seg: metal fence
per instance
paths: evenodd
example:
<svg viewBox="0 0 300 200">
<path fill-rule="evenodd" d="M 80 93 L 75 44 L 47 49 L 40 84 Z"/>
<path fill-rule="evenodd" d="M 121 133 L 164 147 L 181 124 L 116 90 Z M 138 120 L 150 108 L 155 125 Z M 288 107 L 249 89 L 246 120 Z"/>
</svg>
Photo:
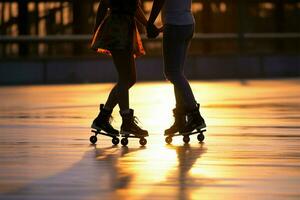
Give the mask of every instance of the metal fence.
<svg viewBox="0 0 300 200">
<path fill-rule="evenodd" d="M 196 30 L 191 48 L 191 53 L 200 55 L 221 54 L 239 54 L 243 53 L 268 54 L 284 53 L 299 54 L 300 50 L 300 2 L 293 0 L 209 0 L 194 0 L 192 9 L 196 20 Z M 98 0 L 39 0 L 0 0 L 0 58 L 37 57 L 86 56 L 95 56 L 88 48 L 91 32 L 98 4 Z M 161 46 L 161 37 L 155 40 L 148 40 L 143 36 L 145 47 L 149 55 L 159 55 Z M 143 9 L 148 17 L 151 7 L 151 1 L 147 0 L 143 0 Z M 161 24 L 159 18 L 157 24 Z"/>
</svg>

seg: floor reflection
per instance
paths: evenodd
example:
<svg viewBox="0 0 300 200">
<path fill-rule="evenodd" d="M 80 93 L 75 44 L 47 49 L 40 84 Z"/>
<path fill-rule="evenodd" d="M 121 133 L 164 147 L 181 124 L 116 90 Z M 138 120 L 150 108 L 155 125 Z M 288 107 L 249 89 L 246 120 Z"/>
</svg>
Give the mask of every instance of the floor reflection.
<svg viewBox="0 0 300 200">
<path fill-rule="evenodd" d="M 95 148 L 95 154 L 97 165 L 101 167 L 101 174 L 98 176 L 107 177 L 105 181 L 110 188 L 106 188 L 111 194 L 110 198 L 125 199 L 149 199 L 164 196 L 164 198 L 173 199 L 179 199 L 183 200 L 187 199 L 191 199 L 191 192 L 200 188 L 202 183 L 206 182 L 207 178 L 191 174 L 190 171 L 195 167 L 201 167 L 199 159 L 206 151 L 204 144 L 192 145 L 194 146 L 188 145 L 178 146 L 174 145 L 158 146 L 147 148 L 131 148 L 125 147 L 115 148 L 111 147 L 103 148 Z M 194 164 L 198 161 L 196 165 Z"/>
<path fill-rule="evenodd" d="M 124 157 L 128 154 L 141 150 L 145 149 L 147 147 L 132 148 L 128 149 L 130 148 L 123 146 L 120 148 L 116 148 L 116 146 L 109 147 L 103 148 L 96 148 L 96 145 L 95 148 L 95 154 L 96 160 L 101 167 L 102 165 L 102 170 L 103 170 L 103 166 L 105 166 L 105 171 L 102 171 L 101 175 L 108 176 L 107 184 L 112 192 L 113 191 L 120 189 L 128 188 L 130 181 L 133 179 L 134 175 L 133 173 L 127 172 L 123 169 L 119 167 L 120 158 Z"/>
<path fill-rule="evenodd" d="M 190 199 L 191 199 L 189 190 L 194 189 L 195 189 L 195 185 L 197 190 L 198 189 L 202 186 L 197 184 L 197 179 L 202 178 L 200 177 L 196 177 L 192 175 L 189 173 L 198 159 L 200 159 L 203 154 L 206 153 L 207 149 L 205 148 L 203 143 L 201 143 L 193 148 L 190 144 L 186 144 L 182 146 L 178 146 L 168 145 L 168 149 L 169 148 L 176 150 L 177 157 L 178 161 L 178 173 L 174 175 L 177 176 L 178 182 L 178 190 L 177 199 L 183 200 Z M 170 181 L 171 181 L 175 178 L 174 177 L 170 177 Z M 200 166 L 195 166 L 198 167 L 202 167 Z"/>
<path fill-rule="evenodd" d="M 131 172 L 125 169 L 119 168 L 119 161 L 138 151 L 145 149 L 144 147 L 136 148 L 121 147 L 117 146 L 102 147 L 100 148 L 95 145 L 91 145 L 93 149 L 84 153 L 81 160 L 75 163 L 70 167 L 58 173 L 34 181 L 17 188 L 13 188 L 8 192 L 1 194 L 0 192 L 0 199 L 7 199 L 6 197 L 13 199 L 24 199 L 24 195 L 30 199 L 39 199 L 43 196 L 43 199 L 66 199 L 64 195 L 68 194 L 68 199 L 79 200 L 92 199 L 97 199 L 97 197 L 101 197 L 101 199 L 120 199 L 118 192 L 130 189 L 130 183 L 135 177 L 134 171 Z M 126 196 L 128 197 L 123 199 L 129 199 L 130 196 Z"/>
<path fill-rule="evenodd" d="M 1 87 L 0 92 L 0 173 L 0 199 L 60 200 L 128 199 L 132 200 L 163 199 L 197 200 L 226 199 L 294 199 L 299 197 L 300 173 L 299 101 L 300 97 L 299 79 L 292 80 L 247 80 L 247 82 L 231 81 L 209 82 L 191 82 L 197 100 L 201 103 L 201 111 L 205 117 L 209 128 L 204 144 L 198 144 L 195 137 L 191 140 L 190 145 L 183 145 L 181 138 L 174 138 L 173 145 L 164 145 L 163 131 L 174 121 L 171 113 L 174 103 L 173 91 L 170 84 L 161 82 L 137 84 L 131 91 L 131 103 L 144 128 L 148 129 L 150 134 L 146 149 L 140 148 L 137 140 L 131 140 L 127 148 L 112 145 L 110 138 L 102 136 L 96 146 L 89 146 L 90 123 L 98 112 L 98 103 L 106 100 L 107 96 L 98 94 L 107 94 L 113 84 Z M 116 108 L 114 126 L 120 127 L 122 120 Z"/>
</svg>

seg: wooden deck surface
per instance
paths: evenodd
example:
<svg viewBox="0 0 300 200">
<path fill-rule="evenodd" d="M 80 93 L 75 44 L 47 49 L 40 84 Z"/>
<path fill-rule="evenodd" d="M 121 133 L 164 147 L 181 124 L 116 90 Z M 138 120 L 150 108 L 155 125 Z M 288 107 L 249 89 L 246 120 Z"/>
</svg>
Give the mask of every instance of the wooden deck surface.
<svg viewBox="0 0 300 200">
<path fill-rule="evenodd" d="M 59 85 L 43 86 L 18 86 L 0 87 L 0 200 L 45 200 L 73 200 L 120 199 L 124 200 L 157 199 L 201 200 L 224 199 L 232 200 L 239 199 L 300 199 L 300 79 L 290 79 L 286 80 L 261 80 L 245 81 L 191 82 L 197 100 L 201 103 L 201 111 L 208 124 L 205 142 L 201 144 L 197 143 L 196 135 L 192 137 L 189 145 L 183 145 L 182 137 L 175 138 L 172 145 L 165 145 L 163 132 L 172 122 L 172 109 L 174 105 L 173 90 L 170 84 L 164 82 L 140 83 L 132 88 L 130 101 L 144 128 L 148 129 L 150 133 L 146 147 L 140 147 L 137 139 L 130 139 L 128 147 L 112 146 L 110 138 L 99 135 L 97 145 L 90 145 L 89 141 L 91 120 L 97 115 L 99 103 L 105 101 L 112 84 Z M 122 122 L 115 108 L 113 125 L 118 128 Z"/>
</svg>

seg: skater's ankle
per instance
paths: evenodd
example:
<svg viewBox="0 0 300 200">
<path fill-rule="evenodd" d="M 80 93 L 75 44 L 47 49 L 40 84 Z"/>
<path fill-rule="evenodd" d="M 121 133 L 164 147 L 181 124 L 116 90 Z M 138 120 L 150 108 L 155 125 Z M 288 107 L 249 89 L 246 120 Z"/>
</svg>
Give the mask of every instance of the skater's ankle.
<svg viewBox="0 0 300 200">
<path fill-rule="evenodd" d="M 131 112 L 131 109 L 122 109 L 121 111 L 120 109 L 120 114 L 121 116 L 131 114 L 132 110 Z"/>
<path fill-rule="evenodd" d="M 113 110 L 113 108 L 112 107 L 105 104 L 102 109 L 108 112 L 112 112 Z"/>
<path fill-rule="evenodd" d="M 200 111 L 200 104 L 198 103 L 196 103 L 185 107 L 185 110 L 186 114 L 195 113 L 201 112 Z"/>
</svg>

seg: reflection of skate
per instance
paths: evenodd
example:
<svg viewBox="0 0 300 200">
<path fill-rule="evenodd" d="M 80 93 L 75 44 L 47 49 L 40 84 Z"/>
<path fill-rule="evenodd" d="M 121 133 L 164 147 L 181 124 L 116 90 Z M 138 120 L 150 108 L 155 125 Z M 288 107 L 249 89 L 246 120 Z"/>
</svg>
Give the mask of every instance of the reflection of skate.
<svg viewBox="0 0 300 200">
<path fill-rule="evenodd" d="M 196 163 L 198 159 L 200 159 L 203 154 L 206 153 L 206 147 L 205 149 L 202 143 L 193 147 L 188 144 L 184 144 L 183 146 L 178 146 L 168 145 L 168 148 L 171 148 L 176 150 L 178 161 L 178 172 L 177 176 L 178 182 L 178 188 L 177 199 L 189 199 L 189 194 L 193 193 L 193 188 L 191 187 L 187 187 L 189 184 L 197 182 L 197 183 L 205 181 L 207 181 L 202 179 L 204 178 L 198 179 L 200 178 L 196 177 L 189 173 L 193 167 L 201 167 L 199 166 L 195 166 L 195 162 Z M 201 187 L 200 183 L 197 187 Z"/>
<path fill-rule="evenodd" d="M 123 138 L 121 139 L 121 143 L 124 147 L 125 146 L 128 144 L 128 138 L 139 138 L 139 144 L 143 146 L 147 144 L 147 140 L 144 138 L 148 136 L 148 131 L 141 129 L 137 124 L 136 118 L 133 114 L 134 111 L 131 108 L 128 113 L 123 113 L 121 114 L 123 122 L 122 121 L 121 130 L 121 135 Z"/>
<path fill-rule="evenodd" d="M 101 104 L 100 107 L 100 112 L 96 119 L 93 122 L 92 127 L 91 125 L 92 131 L 90 131 L 94 133 L 94 135 L 90 137 L 90 141 L 93 145 L 94 144 L 97 142 L 97 135 L 99 134 L 107 136 L 112 137 L 112 142 L 115 146 L 116 145 L 119 143 L 119 137 L 118 139 L 119 133 L 119 131 L 115 129 L 111 126 L 110 121 L 112 110 L 107 110 L 105 109 L 103 104 Z"/>
<path fill-rule="evenodd" d="M 198 103 L 196 109 L 193 110 L 187 113 L 181 110 L 177 109 L 173 109 L 175 120 L 174 124 L 168 129 L 164 132 L 166 137 L 165 139 L 166 143 L 170 144 L 172 142 L 172 138 L 175 136 L 183 136 L 183 139 L 184 143 L 189 143 L 190 139 L 190 135 L 198 134 L 197 138 L 199 142 L 203 142 L 205 138 L 204 134 L 203 134 L 206 130 L 206 125 L 204 120 L 200 114 L 199 109 L 199 105 Z"/>
<path fill-rule="evenodd" d="M 119 189 L 127 189 L 133 179 L 136 173 L 128 171 L 128 168 L 123 166 L 122 163 L 122 157 L 125 158 L 129 155 L 128 154 L 136 152 L 145 149 L 145 147 L 133 148 L 128 148 L 127 146 L 115 147 L 97 148 L 95 145 L 95 151 L 96 155 L 95 155 L 97 162 L 100 166 L 98 168 L 101 172 L 98 174 L 101 175 L 105 174 L 105 176 L 103 177 L 109 178 L 108 184 L 110 192 L 111 191 L 115 191 Z M 107 188 L 107 186 L 103 187 Z"/>
</svg>

